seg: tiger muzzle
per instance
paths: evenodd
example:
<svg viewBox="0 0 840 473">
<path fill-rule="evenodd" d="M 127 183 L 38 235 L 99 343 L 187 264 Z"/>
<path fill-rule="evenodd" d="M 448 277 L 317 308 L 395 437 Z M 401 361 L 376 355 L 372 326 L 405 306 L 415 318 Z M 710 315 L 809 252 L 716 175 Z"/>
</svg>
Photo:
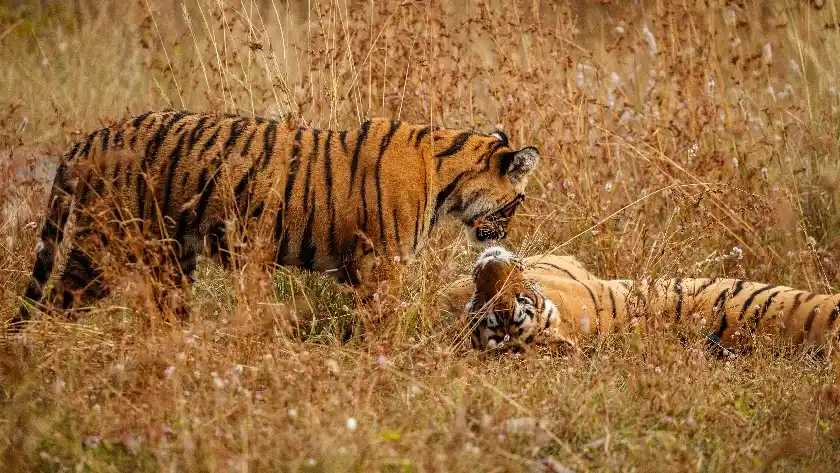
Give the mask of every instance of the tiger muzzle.
<svg viewBox="0 0 840 473">
<path fill-rule="evenodd" d="M 504 239 L 507 236 L 506 231 L 508 223 L 518 208 L 525 199 L 525 194 L 521 193 L 509 202 L 496 210 L 476 219 L 473 223 L 476 239 L 481 242 Z"/>
</svg>

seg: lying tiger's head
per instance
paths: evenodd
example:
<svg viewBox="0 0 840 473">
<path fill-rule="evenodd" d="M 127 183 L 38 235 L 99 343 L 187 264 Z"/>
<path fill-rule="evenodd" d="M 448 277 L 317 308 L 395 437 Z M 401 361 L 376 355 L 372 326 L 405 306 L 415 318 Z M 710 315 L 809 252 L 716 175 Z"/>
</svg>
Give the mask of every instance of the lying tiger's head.
<svg viewBox="0 0 840 473">
<path fill-rule="evenodd" d="M 540 156 L 537 148 L 527 147 L 517 150 L 512 149 L 505 134 L 499 131 L 487 135 L 462 131 L 457 133 L 451 130 L 435 137 L 435 160 L 439 172 L 446 176 L 444 185 L 437 196 L 435 216 L 449 215 L 461 221 L 468 229 L 471 237 L 475 242 L 482 243 L 505 238 L 510 221 L 525 197 L 524 191 L 529 179 L 539 162 Z"/>
<path fill-rule="evenodd" d="M 504 347 L 518 348 L 532 343 L 536 337 L 548 329 L 558 316 L 557 308 L 544 294 L 536 282 L 525 278 L 523 264 L 519 257 L 498 245 L 486 249 L 477 260 L 473 273 L 475 288 L 474 292 L 466 307 L 467 312 L 475 324 L 471 337 L 472 347 L 480 349 L 488 349 Z"/>
</svg>

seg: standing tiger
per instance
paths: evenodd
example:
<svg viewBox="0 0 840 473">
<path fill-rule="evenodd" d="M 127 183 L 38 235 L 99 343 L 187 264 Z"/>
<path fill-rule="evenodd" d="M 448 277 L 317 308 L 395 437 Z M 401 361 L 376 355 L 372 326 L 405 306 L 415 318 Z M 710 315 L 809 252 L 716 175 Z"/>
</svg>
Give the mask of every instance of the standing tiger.
<svg viewBox="0 0 840 473">
<path fill-rule="evenodd" d="M 540 341 L 556 342 L 573 346 L 587 333 L 604 334 L 628 328 L 637 323 L 643 324 L 652 317 L 677 323 L 687 321 L 697 323 L 711 345 L 726 352 L 747 351 L 756 334 L 780 336 L 796 345 L 804 344 L 820 348 L 837 341 L 840 295 L 822 295 L 786 287 L 735 279 L 678 278 L 634 281 L 628 280 L 601 280 L 589 273 L 575 258 L 566 256 L 538 255 L 523 259 L 501 247 L 490 247 L 477 260 L 471 279 L 460 280 L 449 287 L 446 294 L 455 306 L 465 307 L 474 325 L 471 335 L 472 346 L 483 349 L 503 346 L 518 347 Z"/>
<path fill-rule="evenodd" d="M 118 236 L 129 229 L 170 242 L 167 263 L 177 268 L 181 281 L 189 279 L 199 254 L 228 255 L 230 229 L 244 230 L 246 221 L 270 232 L 277 264 L 332 273 L 342 281 L 358 285 L 372 257 L 409 261 L 439 220 L 448 215 L 460 221 L 478 241 L 504 238 L 510 219 L 524 198 L 524 189 L 540 158 L 536 147 L 512 149 L 504 133 L 482 134 L 464 130 L 412 125 L 386 119 L 367 120 L 357 129 L 337 131 L 298 127 L 289 123 L 257 117 L 166 111 L 149 112 L 94 132 L 73 146 L 59 164 L 50 193 L 48 214 L 36 247 L 36 258 L 22 308 L 12 323 L 15 328 L 30 317 L 30 305 L 41 301 L 71 209 L 77 224 L 66 265 L 49 298 L 50 305 L 67 310 L 82 300 L 91 303 L 109 293 L 96 257 L 81 244 L 93 237 L 108 248 L 108 237 L 96 219 L 104 213 L 94 210 L 105 202 L 108 231 Z"/>
</svg>

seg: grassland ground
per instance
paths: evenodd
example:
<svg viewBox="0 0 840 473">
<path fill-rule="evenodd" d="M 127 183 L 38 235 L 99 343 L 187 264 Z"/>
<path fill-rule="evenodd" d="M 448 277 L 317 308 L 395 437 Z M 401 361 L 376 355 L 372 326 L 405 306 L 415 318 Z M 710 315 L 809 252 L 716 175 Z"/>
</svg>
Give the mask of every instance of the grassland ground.
<svg viewBox="0 0 840 473">
<path fill-rule="evenodd" d="M 835 294 L 840 280 L 840 151 L 840 1 L 725 2 L 611 1 L 529 2 L 519 0 L 411 1 L 166 1 L 113 2 L 28 0 L 0 4 L 0 286 L 0 320 L 13 315 L 30 270 L 51 167 L 81 133 L 143 111 L 168 107 L 290 117 L 311 126 L 342 128 L 373 115 L 487 131 L 502 127 L 516 144 L 539 146 L 543 159 L 508 244 L 523 254 L 542 252 L 574 255 L 602 277 L 735 276 Z M 0 339 L 0 471 L 699 471 L 835 471 L 840 463 L 840 370 L 835 351 L 821 358 L 760 339 L 751 355 L 720 360 L 704 350 L 701 337 L 669 329 L 594 339 L 578 354 L 563 354 L 544 347 L 520 354 L 487 355 L 465 347 L 462 316 L 439 310 L 439 288 L 468 271 L 476 253 L 453 223 L 439 228 L 382 311 L 380 322 L 366 327 L 365 338 L 341 342 L 342 329 L 353 320 L 352 304 L 340 287 L 320 276 L 285 270 L 271 276 L 246 266 L 229 273 L 208 262 L 201 265 L 192 296 L 192 320 L 174 325 L 146 314 L 151 300 L 142 275 L 126 275 L 120 291 L 77 320 L 41 318 L 20 336 Z"/>
</svg>

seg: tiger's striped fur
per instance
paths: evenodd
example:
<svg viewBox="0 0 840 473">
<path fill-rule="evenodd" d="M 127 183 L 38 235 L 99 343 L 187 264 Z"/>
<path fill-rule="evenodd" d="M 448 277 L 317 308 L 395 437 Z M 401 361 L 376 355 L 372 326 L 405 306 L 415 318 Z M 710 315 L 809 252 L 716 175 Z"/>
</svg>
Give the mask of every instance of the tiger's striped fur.
<svg viewBox="0 0 840 473">
<path fill-rule="evenodd" d="M 247 222 L 256 222 L 256 228 L 267 229 L 276 243 L 275 263 L 335 274 L 340 280 L 359 285 L 363 266 L 372 255 L 409 261 L 441 218 L 450 215 L 472 230 L 477 240 L 503 239 L 510 219 L 523 198 L 525 186 L 540 157 L 533 146 L 513 151 L 503 133 L 483 134 L 463 130 L 411 125 L 386 119 L 369 119 L 356 129 L 338 131 L 299 127 L 267 118 L 170 111 L 149 112 L 91 133 L 86 139 L 75 144 L 59 163 L 49 199 L 49 210 L 36 250 L 36 262 L 24 296 L 29 302 L 40 303 L 72 206 L 81 238 L 102 234 L 84 214 L 106 198 L 114 213 L 109 225 L 122 232 L 129 228 L 173 242 L 171 263 L 189 278 L 197 256 L 205 252 L 221 254 L 223 261 L 231 250 L 227 237 L 231 229 L 245 230 Z M 77 295 L 93 301 L 108 292 L 97 262 L 80 244 L 80 236 L 73 240 L 67 264 L 51 298 L 63 310 L 72 307 Z M 29 305 L 25 302 L 15 322 L 29 319 Z"/>
<path fill-rule="evenodd" d="M 448 291 L 451 301 L 467 301 L 467 312 L 478 318 L 471 339 L 476 348 L 489 348 L 505 344 L 516 346 L 543 340 L 573 345 L 585 334 L 608 334 L 651 321 L 695 324 L 705 335 L 710 344 L 725 350 L 747 351 L 756 335 L 772 335 L 796 344 L 821 348 L 838 340 L 840 308 L 840 295 L 822 295 L 787 287 L 735 279 L 679 278 L 648 280 L 602 280 L 590 275 L 575 258 L 544 255 L 521 258 L 499 246 L 486 250 L 476 263 L 473 278 L 454 283 Z"/>
</svg>

